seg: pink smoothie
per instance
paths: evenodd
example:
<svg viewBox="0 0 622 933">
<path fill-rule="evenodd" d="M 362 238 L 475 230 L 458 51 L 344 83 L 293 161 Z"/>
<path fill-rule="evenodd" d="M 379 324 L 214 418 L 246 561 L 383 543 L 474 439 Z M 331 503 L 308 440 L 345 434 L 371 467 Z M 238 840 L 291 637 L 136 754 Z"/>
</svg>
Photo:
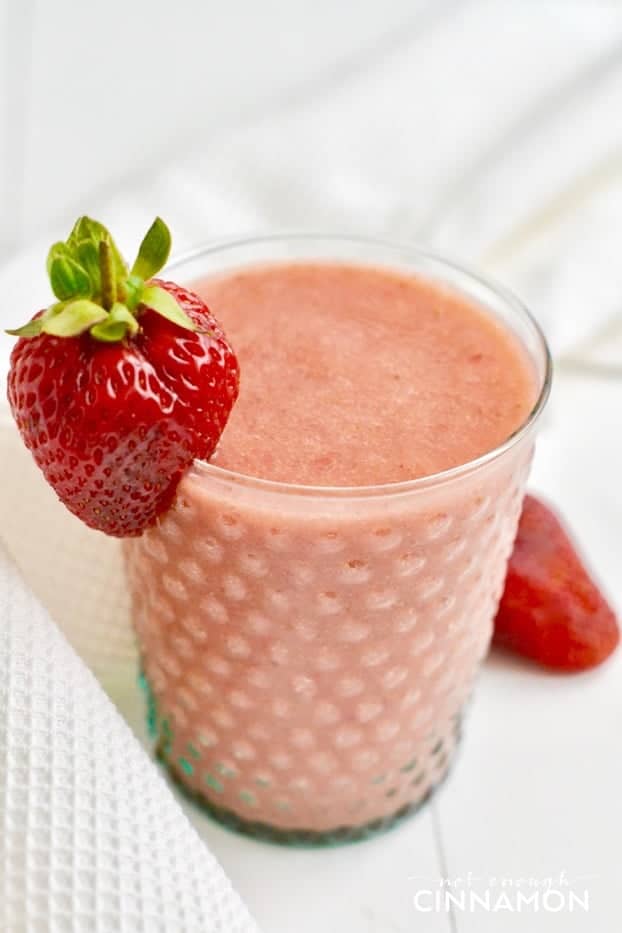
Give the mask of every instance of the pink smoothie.
<svg viewBox="0 0 622 933">
<path fill-rule="evenodd" d="M 335 486 L 368 485 L 410 480 L 462 464 L 498 446 L 524 421 L 535 400 L 534 375 L 526 356 L 509 332 L 473 304 L 422 281 L 377 269 L 335 265 L 294 264 L 247 271 L 198 286 L 234 344 L 241 366 L 242 390 L 213 463 L 250 475 L 292 483 Z"/>
<path fill-rule="evenodd" d="M 528 435 L 498 457 L 447 481 L 381 490 L 291 490 L 197 464 L 180 483 L 177 500 L 158 525 L 127 545 L 137 631 L 145 670 L 157 707 L 160 751 L 178 777 L 221 815 L 287 832 L 356 834 L 360 827 L 379 826 L 421 803 L 445 774 L 456 742 L 461 714 L 488 642 L 521 504 L 533 444 Z M 536 375 L 519 341 L 485 310 L 437 285 L 381 269 L 323 264 L 293 264 L 260 267 L 203 281 L 198 287 L 222 322 L 237 351 L 242 368 L 241 393 L 214 460 L 215 465 L 251 477 L 317 486 L 362 486 L 411 480 L 462 464 L 498 446 L 524 423 L 537 397 Z"/>
</svg>

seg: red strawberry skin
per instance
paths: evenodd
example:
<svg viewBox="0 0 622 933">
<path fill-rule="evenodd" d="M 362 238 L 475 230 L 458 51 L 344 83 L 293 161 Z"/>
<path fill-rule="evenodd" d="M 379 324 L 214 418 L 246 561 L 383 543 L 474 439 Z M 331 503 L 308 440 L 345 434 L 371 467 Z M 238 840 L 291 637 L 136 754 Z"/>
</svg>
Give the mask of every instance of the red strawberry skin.
<svg viewBox="0 0 622 933">
<path fill-rule="evenodd" d="M 586 670 L 602 663 L 615 649 L 619 641 L 619 630 L 615 615 L 582 562 L 571 539 L 555 514 L 542 502 L 532 496 L 526 496 L 513 553 L 510 559 L 504 592 L 495 622 L 494 643 L 525 656 L 546 667 L 561 671 L 574 672 Z"/>
<path fill-rule="evenodd" d="M 64 504 L 89 526 L 114 536 L 137 536 L 169 506 L 181 475 L 195 458 L 207 459 L 212 455 L 239 392 L 239 366 L 225 335 L 204 302 L 192 292 L 168 282 L 152 280 L 172 295 L 200 330 L 185 330 L 146 307 L 139 315 L 139 333 L 119 343 L 103 343 L 86 334 L 72 340 L 43 334 L 31 339 L 20 338 L 13 349 L 7 396 L 20 433 L 46 478 Z"/>
</svg>

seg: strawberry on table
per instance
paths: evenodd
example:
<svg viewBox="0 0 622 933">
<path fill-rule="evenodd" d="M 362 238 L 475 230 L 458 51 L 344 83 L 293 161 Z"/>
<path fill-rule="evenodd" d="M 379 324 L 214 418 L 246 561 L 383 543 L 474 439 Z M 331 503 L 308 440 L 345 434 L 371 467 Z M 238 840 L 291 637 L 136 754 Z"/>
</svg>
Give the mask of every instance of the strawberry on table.
<svg viewBox="0 0 622 933">
<path fill-rule="evenodd" d="M 557 517 L 544 503 L 529 494 L 525 499 L 513 553 L 510 559 L 504 592 L 495 622 L 494 642 L 529 658 L 544 666 L 565 671 L 579 671 L 591 668 L 603 662 L 615 649 L 619 641 L 619 630 L 615 615 L 579 557 L 575 546 Z"/>
<path fill-rule="evenodd" d="M 20 338 L 12 352 L 7 397 L 23 440 L 62 502 L 89 526 L 115 536 L 139 536 L 170 504 L 181 476 L 194 459 L 211 457 L 239 392 L 238 362 L 227 338 L 203 301 L 194 293 L 172 283 L 153 278 L 169 258 L 171 238 L 165 223 L 158 217 L 145 236 L 131 270 L 126 265 L 106 228 L 90 218 L 80 217 L 66 242 L 53 245 L 48 256 L 48 274 L 57 301 L 21 328 L 9 332 Z"/>
</svg>

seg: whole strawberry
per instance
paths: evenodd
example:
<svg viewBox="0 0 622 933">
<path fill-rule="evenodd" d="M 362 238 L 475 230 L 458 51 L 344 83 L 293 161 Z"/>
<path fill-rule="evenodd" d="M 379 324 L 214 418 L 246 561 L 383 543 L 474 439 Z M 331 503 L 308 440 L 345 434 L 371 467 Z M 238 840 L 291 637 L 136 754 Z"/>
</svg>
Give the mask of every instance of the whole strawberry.
<svg viewBox="0 0 622 933">
<path fill-rule="evenodd" d="M 78 220 L 66 243 L 55 243 L 48 256 L 48 273 L 57 302 L 12 333 L 20 338 L 12 352 L 8 388 L 9 403 L 24 442 L 63 503 L 89 526 L 115 536 L 137 536 L 169 506 L 181 475 L 195 458 L 206 459 L 213 453 L 239 391 L 238 362 L 221 328 L 199 296 L 172 283 L 152 279 L 168 259 L 171 240 L 167 226 L 158 217 L 146 234 L 131 270 L 126 266 L 105 226 L 84 216 Z"/>
<path fill-rule="evenodd" d="M 532 496 L 526 496 L 513 553 L 510 559 L 504 592 L 495 622 L 494 642 L 528 657 L 542 665 L 564 671 L 580 671 L 599 665 L 613 652 L 619 641 L 619 631 L 615 615 L 579 557 L 572 541 L 554 513 L 543 503 Z"/>
</svg>

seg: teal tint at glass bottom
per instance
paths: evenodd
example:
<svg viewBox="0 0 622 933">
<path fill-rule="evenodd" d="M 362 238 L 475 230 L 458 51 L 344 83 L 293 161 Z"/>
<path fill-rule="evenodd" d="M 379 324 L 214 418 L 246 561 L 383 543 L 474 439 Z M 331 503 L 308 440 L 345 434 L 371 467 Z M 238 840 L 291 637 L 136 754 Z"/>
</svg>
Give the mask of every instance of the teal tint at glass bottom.
<svg viewBox="0 0 622 933">
<path fill-rule="evenodd" d="M 169 772 L 180 792 L 204 813 L 222 825 L 234 831 L 258 840 L 289 846 L 314 848 L 331 847 L 344 844 L 360 842 L 387 831 L 403 820 L 419 812 L 443 783 L 447 775 L 420 800 L 416 803 L 403 807 L 393 814 L 361 826 L 350 826 L 338 827 L 331 831 L 286 830 L 264 823 L 244 819 L 225 808 L 217 806 L 206 798 L 189 790 L 173 772 Z"/>
<path fill-rule="evenodd" d="M 157 712 L 155 698 L 142 668 L 139 668 L 138 684 L 145 697 L 146 703 L 146 719 L 148 734 L 151 739 L 156 739 L 158 734 L 157 721 Z"/>
<path fill-rule="evenodd" d="M 178 763 L 183 772 L 189 776 L 193 775 L 194 771 L 194 767 L 192 763 L 186 759 L 182 757 L 178 758 Z"/>
<path fill-rule="evenodd" d="M 165 767 L 181 793 L 207 815 L 227 828 L 256 839 L 278 844 L 302 847 L 328 847 L 361 841 L 387 831 L 406 818 L 415 815 L 429 800 L 446 779 L 451 769 L 417 802 L 403 806 L 394 813 L 363 825 L 338 827 L 329 831 L 318 831 L 299 829 L 283 829 L 258 821 L 248 820 L 225 808 L 217 805 L 199 793 L 190 790 L 185 786 L 181 777 L 170 766 L 169 756 L 173 739 L 173 731 L 167 719 L 158 720 L 156 700 L 142 670 L 138 677 L 140 686 L 145 695 L 147 724 L 150 738 L 155 741 L 155 752 L 157 760 Z M 189 757 L 180 757 L 176 762 L 183 774 L 194 775 L 195 767 L 189 756 L 197 760 L 201 757 L 199 750 L 192 742 L 187 747 Z M 226 778 L 225 769 L 217 763 L 211 771 L 205 771 L 205 785 L 217 793 L 222 793 L 225 784 L 212 772 L 218 770 Z M 461 736 L 461 715 L 455 715 L 454 730 L 457 746 Z M 249 805 L 253 805 L 254 793 L 243 789 L 239 797 Z M 425 772 L 414 774 L 411 784 L 415 787 L 425 780 Z M 385 782 L 387 775 L 383 773 L 374 778 L 371 783 L 378 785 Z M 413 760 L 400 770 L 404 772 L 414 771 L 417 763 Z M 257 786 L 269 786 L 269 781 L 257 780 Z M 393 797 L 394 789 L 390 786 L 385 793 Z M 440 745 L 434 747 L 437 755 L 442 750 Z M 453 752 L 452 761 L 456 758 Z"/>
</svg>

